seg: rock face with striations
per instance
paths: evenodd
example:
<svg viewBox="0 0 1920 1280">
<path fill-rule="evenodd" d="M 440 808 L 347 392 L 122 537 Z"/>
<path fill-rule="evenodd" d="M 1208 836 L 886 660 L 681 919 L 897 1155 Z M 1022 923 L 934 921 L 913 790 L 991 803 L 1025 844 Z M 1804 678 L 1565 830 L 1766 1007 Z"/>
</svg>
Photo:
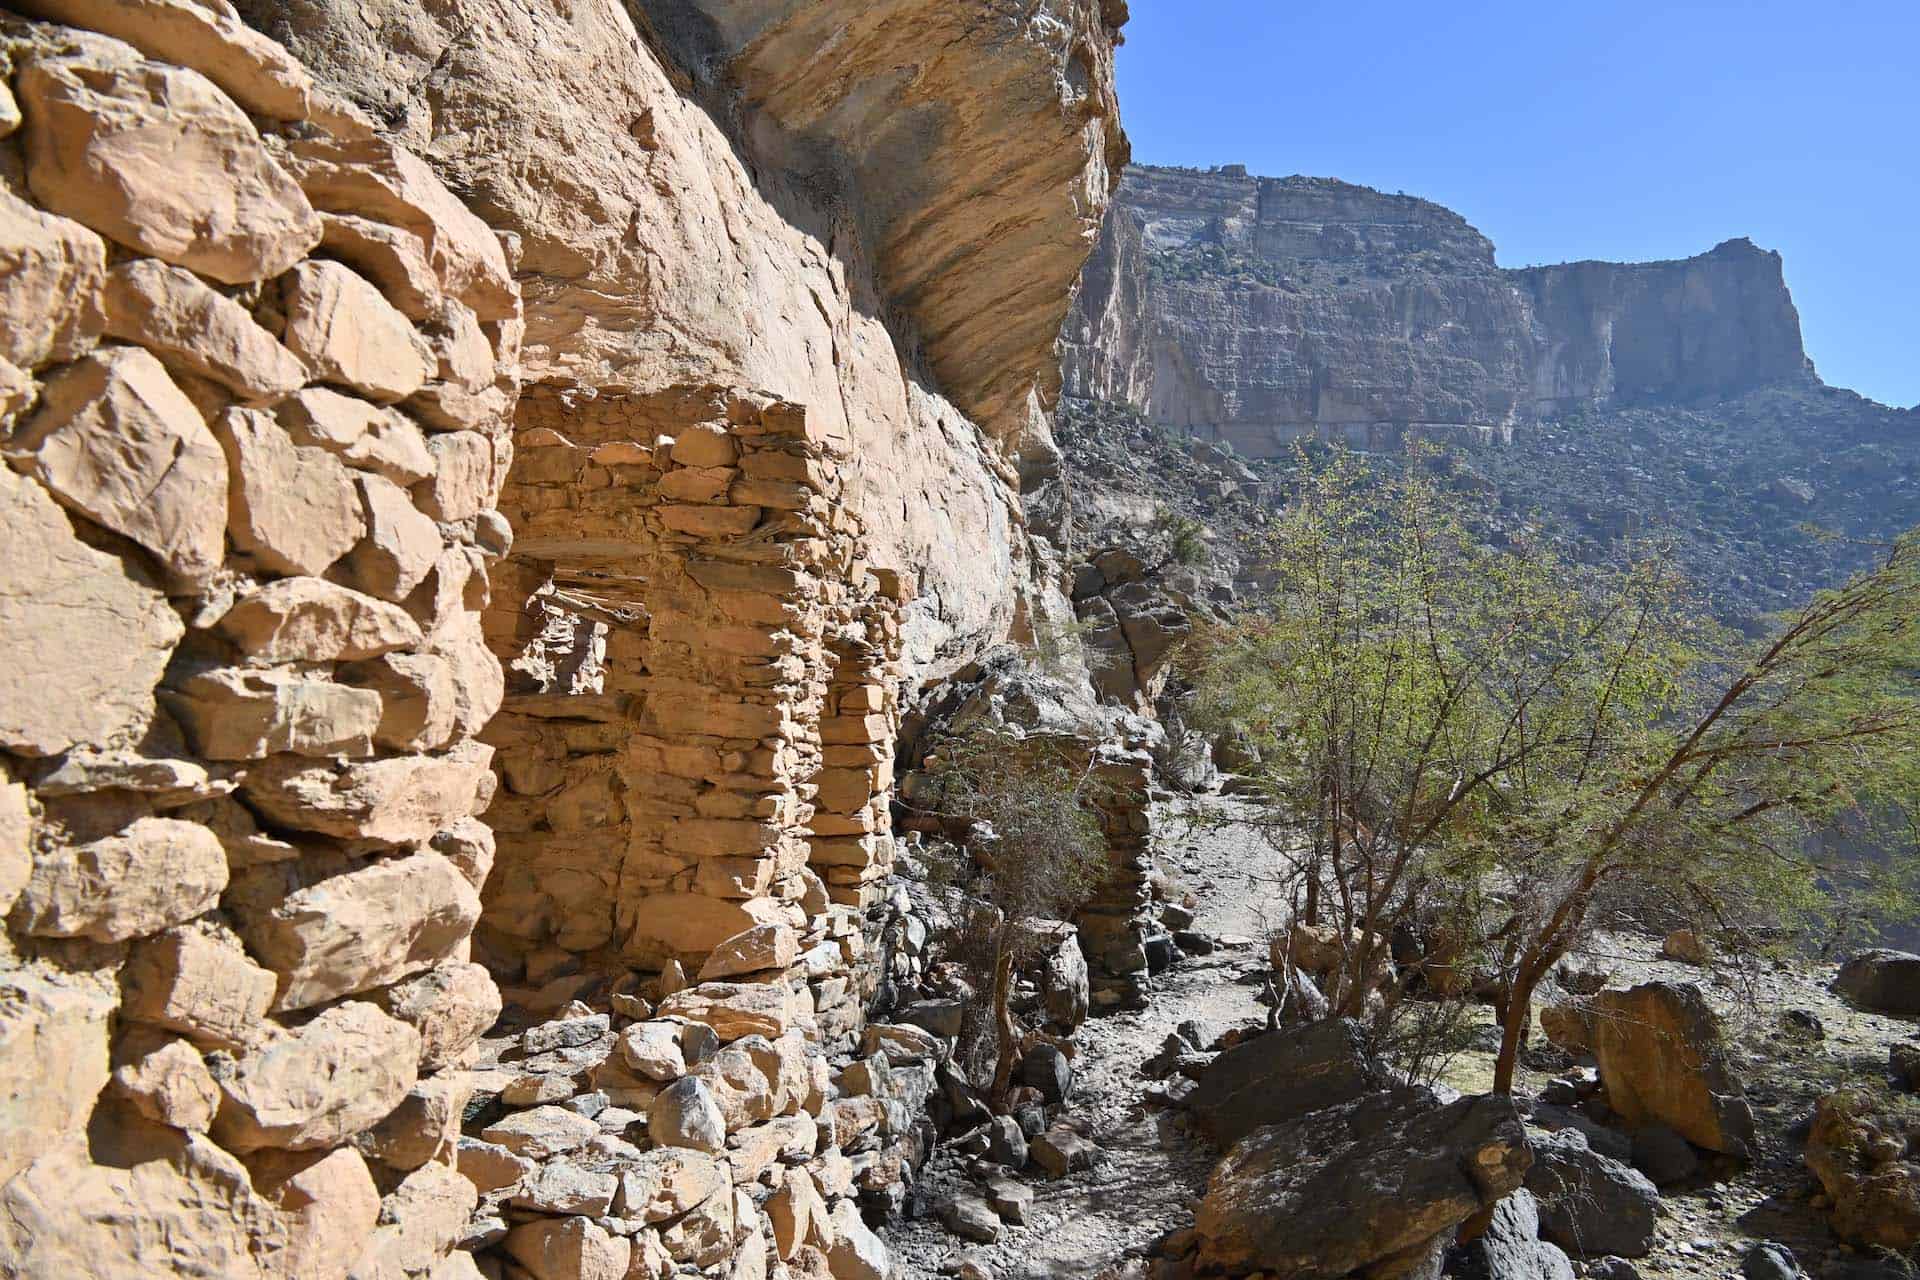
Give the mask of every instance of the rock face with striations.
<svg viewBox="0 0 1920 1280">
<path fill-rule="evenodd" d="M 1497 267 L 1492 244 L 1458 215 L 1432 202 L 1325 179 L 1252 177 L 1237 165 L 1206 171 L 1130 167 L 1063 334 L 1068 394 L 1129 405 L 1157 423 L 1215 433 L 1252 457 L 1271 454 L 1302 433 L 1377 443 L 1415 428 L 1499 439 L 1516 425 L 1581 404 L 1697 400 L 1810 378 L 1795 310 L 1783 282 L 1780 257 L 1738 239 L 1686 261 L 1626 265 L 1591 262 L 1514 271 Z"/>
</svg>

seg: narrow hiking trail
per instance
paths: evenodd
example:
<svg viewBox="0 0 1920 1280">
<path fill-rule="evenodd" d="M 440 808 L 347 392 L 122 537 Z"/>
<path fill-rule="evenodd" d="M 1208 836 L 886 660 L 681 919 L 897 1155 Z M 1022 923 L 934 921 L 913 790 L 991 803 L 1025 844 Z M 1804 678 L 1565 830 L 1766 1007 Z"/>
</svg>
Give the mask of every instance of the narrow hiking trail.
<svg viewBox="0 0 1920 1280">
<path fill-rule="evenodd" d="M 1170 1231 L 1191 1224 L 1191 1203 L 1200 1194 L 1215 1157 L 1205 1140 L 1189 1130 L 1182 1111 L 1147 1107 L 1140 1067 L 1182 1020 L 1197 1020 L 1216 1031 L 1265 1014 L 1256 998 L 1260 987 L 1241 980 L 1264 969 L 1266 927 L 1258 878 L 1271 866 L 1271 854 L 1258 834 L 1246 826 L 1222 825 L 1245 807 L 1230 799 L 1203 797 L 1162 806 L 1156 815 L 1166 833 L 1160 863 L 1198 896 L 1194 928 L 1231 943 L 1208 956 L 1190 957 L 1156 979 L 1147 1009 L 1092 1017 L 1077 1033 L 1076 1081 L 1066 1114 L 1084 1120 L 1101 1153 L 1094 1169 L 1052 1182 L 1031 1165 L 1021 1177 L 1036 1193 L 1026 1226 L 1007 1226 L 996 1245 L 973 1244 L 947 1232 L 933 1212 L 954 1191 L 970 1183 L 965 1160 L 943 1148 L 933 1156 L 914 1187 L 913 1204 L 924 1216 L 903 1220 L 883 1233 L 906 1277 L 927 1277 L 952 1268 L 963 1251 L 1003 1280 L 1101 1276 Z"/>
</svg>

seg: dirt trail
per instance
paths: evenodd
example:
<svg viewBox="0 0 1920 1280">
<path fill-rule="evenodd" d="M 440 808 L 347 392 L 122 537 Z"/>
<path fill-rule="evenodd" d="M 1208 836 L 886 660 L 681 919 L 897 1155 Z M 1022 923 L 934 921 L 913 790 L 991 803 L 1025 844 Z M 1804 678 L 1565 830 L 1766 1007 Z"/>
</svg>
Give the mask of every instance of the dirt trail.
<svg viewBox="0 0 1920 1280">
<path fill-rule="evenodd" d="M 1006 1228 L 997 1245 L 971 1245 L 947 1233 L 933 1217 L 901 1223 L 885 1235 L 906 1277 L 933 1276 L 954 1254 L 968 1249 L 1003 1280 L 1099 1276 L 1172 1229 L 1191 1224 L 1191 1203 L 1201 1190 L 1215 1157 L 1204 1141 L 1188 1131 L 1180 1113 L 1146 1108 L 1139 1068 L 1182 1020 L 1194 1019 L 1218 1029 L 1263 1014 L 1256 987 L 1238 980 L 1262 967 L 1264 943 L 1216 950 L 1211 956 L 1189 958 L 1158 980 L 1147 1010 L 1094 1017 L 1078 1032 L 1077 1082 L 1068 1111 L 1089 1120 L 1102 1157 L 1093 1171 L 1049 1182 L 1030 1166 L 1025 1177 L 1036 1193 L 1028 1226 Z M 1162 813 L 1168 835 L 1163 863 L 1199 895 L 1196 928 L 1212 935 L 1251 940 L 1265 937 L 1255 876 L 1270 866 L 1271 857 L 1259 837 L 1245 827 L 1187 828 L 1182 810 Z M 962 1163 L 942 1150 L 922 1173 L 915 1200 L 931 1209 L 968 1181 Z M 1230 816 L 1239 809 L 1235 801 L 1208 798 L 1200 802 L 1212 817 Z"/>
</svg>

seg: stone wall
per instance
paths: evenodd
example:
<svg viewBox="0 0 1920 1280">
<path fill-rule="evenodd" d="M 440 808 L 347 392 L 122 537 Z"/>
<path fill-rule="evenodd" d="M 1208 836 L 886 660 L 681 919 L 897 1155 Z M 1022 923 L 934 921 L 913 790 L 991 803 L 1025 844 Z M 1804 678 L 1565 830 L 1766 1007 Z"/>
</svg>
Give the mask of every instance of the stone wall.
<svg viewBox="0 0 1920 1280">
<path fill-rule="evenodd" d="M 901 696 L 1066 602 L 1057 574 L 1027 540 L 1013 463 L 1051 386 L 1048 306 L 995 282 L 1072 277 L 1111 185 L 1113 14 L 1087 3 L 965 36 L 917 93 L 924 115 L 965 85 L 973 167 L 950 158 L 919 191 L 952 243 L 931 285 L 896 235 L 874 256 L 865 241 L 913 207 L 853 197 L 861 170 L 769 168 L 657 52 L 648 13 L 601 0 L 548 9 L 480 0 L 248 3 L 252 29 L 222 0 L 32 0 L 0 28 L 0 421 L 6 428 L 0 493 L 16 552 L 0 580 L 16 660 L 0 683 L 0 1069 L 0 1272 L 33 1276 L 662 1277 L 687 1264 L 747 1280 L 789 1268 L 867 1278 L 886 1269 L 859 1203 L 893 1204 L 924 1137 L 940 1037 L 864 1025 L 868 1000 L 904 964 L 888 805 Z M 988 188 L 1020 196 L 1031 235 L 1011 236 L 966 212 Z M 946 329 L 961 319 L 1016 336 L 984 371 Z M 942 395 L 948 375 L 995 424 L 991 438 Z M 869 36 L 868 56 L 916 26 L 903 8 Z M 1015 126 L 980 136 L 1002 91 Z"/>
<path fill-rule="evenodd" d="M 494 841 L 477 817 L 493 795 L 492 750 L 474 737 L 499 708 L 503 674 L 479 630 L 492 576 L 510 536 L 493 503 L 508 466 L 521 309 L 506 246 L 414 157 L 318 88 L 295 60 L 212 5 L 38 0 L 0 27 L 0 365 L 6 432 L 0 483 L 9 552 L 0 587 L 10 658 L 0 689 L 0 769 L 4 767 L 0 969 L 0 1271 L 19 1276 L 471 1276 L 446 1259 L 478 1197 L 455 1169 L 445 1103 L 460 1094 L 462 1057 L 501 1009 L 493 981 L 468 955 Z"/>
</svg>

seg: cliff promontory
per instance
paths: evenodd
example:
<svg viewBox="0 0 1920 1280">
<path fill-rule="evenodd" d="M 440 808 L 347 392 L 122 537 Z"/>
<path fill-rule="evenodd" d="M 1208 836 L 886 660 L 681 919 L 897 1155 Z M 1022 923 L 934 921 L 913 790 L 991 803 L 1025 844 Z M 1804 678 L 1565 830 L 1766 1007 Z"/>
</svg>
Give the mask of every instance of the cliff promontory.
<svg viewBox="0 0 1920 1280">
<path fill-rule="evenodd" d="M 1456 214 L 1430 202 L 1325 179 L 1252 177 L 1237 167 L 1207 171 L 1130 167 L 1064 333 L 1069 394 L 1131 406 L 1159 424 L 1216 431 L 1243 451 L 1259 455 L 1304 432 L 1366 441 L 1416 428 L 1504 438 L 1514 426 L 1584 406 L 1695 401 L 1808 380 L 1809 370 L 1778 256 L 1736 239 L 1686 261 L 1639 264 L 1584 263 L 1519 270 L 1499 269 L 1492 244 Z"/>
</svg>

